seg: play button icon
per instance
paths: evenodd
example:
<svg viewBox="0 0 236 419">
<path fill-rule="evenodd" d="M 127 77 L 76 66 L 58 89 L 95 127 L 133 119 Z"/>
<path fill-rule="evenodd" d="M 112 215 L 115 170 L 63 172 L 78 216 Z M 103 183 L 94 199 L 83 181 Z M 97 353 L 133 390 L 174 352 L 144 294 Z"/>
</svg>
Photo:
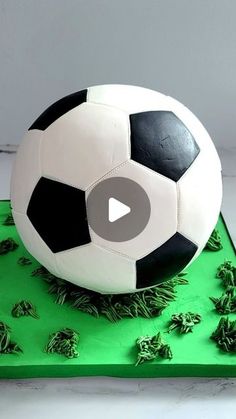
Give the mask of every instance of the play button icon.
<svg viewBox="0 0 236 419">
<path fill-rule="evenodd" d="M 109 201 L 109 210 L 108 212 L 109 216 L 109 220 L 110 222 L 114 222 L 119 219 L 126 215 L 131 211 L 130 207 L 126 205 L 114 198 L 110 198 Z"/>
<path fill-rule="evenodd" d="M 135 237 L 143 231 L 149 221 L 151 209 L 149 199 L 144 189 L 137 183 L 129 178 L 121 177 L 112 177 L 103 180 L 94 186 L 88 194 L 86 203 L 87 209 L 87 216 L 89 227 L 99 236 L 106 240 L 114 242 L 121 242 L 129 240 Z"/>
</svg>

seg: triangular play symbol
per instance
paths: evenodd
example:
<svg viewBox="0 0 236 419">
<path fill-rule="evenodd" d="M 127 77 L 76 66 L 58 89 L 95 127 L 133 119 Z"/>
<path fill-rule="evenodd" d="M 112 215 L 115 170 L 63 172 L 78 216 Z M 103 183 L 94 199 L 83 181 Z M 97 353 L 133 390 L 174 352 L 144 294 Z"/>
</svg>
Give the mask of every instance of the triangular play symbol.
<svg viewBox="0 0 236 419">
<path fill-rule="evenodd" d="M 114 198 L 110 198 L 109 200 L 108 217 L 110 222 L 113 222 L 117 220 L 131 212 L 131 208 L 124 204 L 118 200 Z"/>
</svg>

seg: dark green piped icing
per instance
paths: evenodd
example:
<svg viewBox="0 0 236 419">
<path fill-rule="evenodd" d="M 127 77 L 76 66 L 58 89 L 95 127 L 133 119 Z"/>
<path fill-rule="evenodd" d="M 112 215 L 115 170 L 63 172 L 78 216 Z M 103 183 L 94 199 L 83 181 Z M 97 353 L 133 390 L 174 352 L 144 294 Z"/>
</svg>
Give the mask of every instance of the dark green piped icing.
<svg viewBox="0 0 236 419">
<path fill-rule="evenodd" d="M 169 332 L 176 330 L 181 334 L 185 334 L 193 331 L 193 327 L 201 321 L 201 315 L 196 313 L 188 312 L 186 313 L 177 313 L 172 315 L 169 326 L 168 331 Z"/>
<path fill-rule="evenodd" d="M 160 331 L 156 335 L 152 336 L 142 336 L 137 339 L 136 344 L 138 349 L 138 353 L 137 357 L 136 366 L 147 361 L 150 361 L 156 359 L 160 357 L 167 359 L 172 359 L 173 355 L 170 346 L 163 341 Z"/>
<path fill-rule="evenodd" d="M 12 214 L 13 213 L 9 213 L 6 218 L 3 222 L 3 225 L 8 226 L 10 226 L 15 225 L 14 220 Z"/>
<path fill-rule="evenodd" d="M 0 255 L 3 255 L 8 253 L 17 249 L 19 245 L 11 238 L 7 238 L 7 239 L 0 241 Z"/>
<path fill-rule="evenodd" d="M 25 257 L 20 257 L 17 262 L 19 265 L 23 266 L 27 265 L 31 265 L 32 263 L 33 262 L 29 259 Z"/>
<path fill-rule="evenodd" d="M 79 338 L 79 334 L 73 330 L 69 328 L 65 328 L 65 329 L 58 331 L 50 336 L 50 339 L 46 347 L 45 351 L 48 353 L 56 353 L 61 354 L 68 358 L 77 358 L 79 355 L 77 349 Z"/>
<path fill-rule="evenodd" d="M 76 286 L 51 274 L 45 267 L 41 267 L 32 272 L 32 276 L 41 276 L 49 285 L 49 293 L 56 295 L 56 304 L 63 304 L 68 301 L 74 307 L 82 311 L 90 314 L 96 317 L 103 315 L 113 323 L 125 317 L 133 318 L 139 316 L 147 318 L 155 317 L 161 315 L 164 309 L 168 306 L 170 302 L 176 300 L 176 292 L 175 287 L 178 285 L 184 285 L 189 283 L 184 277 L 185 273 L 181 273 L 176 277 L 155 287 L 138 292 L 129 294 L 116 295 L 112 294 L 104 295 Z"/>
<path fill-rule="evenodd" d="M 223 316 L 220 320 L 216 329 L 212 334 L 211 337 L 216 343 L 219 348 L 226 352 L 229 352 L 236 353 L 236 320 L 232 321 L 230 321 L 228 317 L 224 318 Z"/>
<path fill-rule="evenodd" d="M 228 260 L 227 260 L 221 264 L 217 269 L 216 277 L 221 279 L 224 287 L 232 286 L 236 286 L 236 266 L 234 266 L 232 262 Z"/>
<path fill-rule="evenodd" d="M 221 237 L 217 229 L 214 229 L 209 239 L 208 240 L 206 245 L 205 248 L 206 249 L 213 251 L 218 251 L 222 249 L 223 247 Z"/>
<path fill-rule="evenodd" d="M 11 331 L 10 327 L 6 324 L 4 322 L 0 321 L 0 354 L 17 354 L 21 352 L 22 352 L 21 348 L 15 343 L 11 341 Z"/>
<path fill-rule="evenodd" d="M 234 313 L 236 312 L 236 287 L 232 286 L 228 286 L 224 293 L 223 292 L 221 296 L 217 298 L 213 297 L 209 297 L 210 299 L 213 303 L 217 312 L 221 314 L 225 314 Z"/>
<path fill-rule="evenodd" d="M 14 305 L 12 309 L 12 316 L 18 318 L 24 316 L 30 316 L 36 319 L 39 319 L 39 315 L 37 314 L 35 306 L 29 301 L 23 300 Z"/>
<path fill-rule="evenodd" d="M 217 267 L 216 277 L 222 279 L 222 284 L 225 290 L 220 297 L 209 297 L 213 303 L 217 312 L 221 314 L 227 314 L 236 312 L 236 268 L 231 261 L 227 260 Z"/>
</svg>

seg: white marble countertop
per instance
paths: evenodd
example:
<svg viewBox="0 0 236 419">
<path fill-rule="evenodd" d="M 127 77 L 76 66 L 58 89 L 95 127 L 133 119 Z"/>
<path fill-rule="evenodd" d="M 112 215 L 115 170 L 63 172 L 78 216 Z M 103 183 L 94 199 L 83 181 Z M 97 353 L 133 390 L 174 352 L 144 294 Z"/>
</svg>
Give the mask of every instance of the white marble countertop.
<svg viewBox="0 0 236 419">
<path fill-rule="evenodd" d="M 0 382 L 0 410 L 2 419 L 40 419 L 44 418 L 57 419 L 67 418 L 86 419 L 94 418 L 113 419 L 176 419 L 180 418 L 203 419 L 234 418 L 236 387 L 236 380 L 229 379 L 141 379 L 82 378 L 81 379 L 59 380 L 46 379 L 25 381 L 6 381 Z"/>
<path fill-rule="evenodd" d="M 0 419 L 40 419 L 49 417 L 51 419 L 73 418 L 134 419 L 176 419 L 180 418 L 203 419 L 233 418 L 236 410 L 236 379 L 133 379 L 103 378 L 96 378 L 62 379 L 6 380 L 0 381 Z M 236 244 L 236 149 L 229 150 L 219 150 L 223 167 L 224 197 L 222 211 L 233 239 Z M 12 162 L 14 155 L 0 152 L 0 199 L 9 199 L 9 181 Z"/>
</svg>

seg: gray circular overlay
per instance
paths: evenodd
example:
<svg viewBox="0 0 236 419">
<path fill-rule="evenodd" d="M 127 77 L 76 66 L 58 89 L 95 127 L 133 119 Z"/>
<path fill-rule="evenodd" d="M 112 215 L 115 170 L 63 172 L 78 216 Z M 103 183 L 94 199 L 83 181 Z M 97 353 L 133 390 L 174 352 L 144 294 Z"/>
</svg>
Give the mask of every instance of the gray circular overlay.
<svg viewBox="0 0 236 419">
<path fill-rule="evenodd" d="M 87 212 L 88 224 L 95 233 L 106 240 L 114 242 L 124 242 L 132 239 L 141 233 L 144 229 L 149 221 L 151 210 L 150 202 L 147 194 L 145 191 L 139 184 L 132 180 L 124 177 L 113 177 L 101 181 L 92 189 L 87 198 Z M 130 207 L 131 211 L 127 214 L 113 222 L 109 221 L 109 198 L 113 198 Z"/>
</svg>

